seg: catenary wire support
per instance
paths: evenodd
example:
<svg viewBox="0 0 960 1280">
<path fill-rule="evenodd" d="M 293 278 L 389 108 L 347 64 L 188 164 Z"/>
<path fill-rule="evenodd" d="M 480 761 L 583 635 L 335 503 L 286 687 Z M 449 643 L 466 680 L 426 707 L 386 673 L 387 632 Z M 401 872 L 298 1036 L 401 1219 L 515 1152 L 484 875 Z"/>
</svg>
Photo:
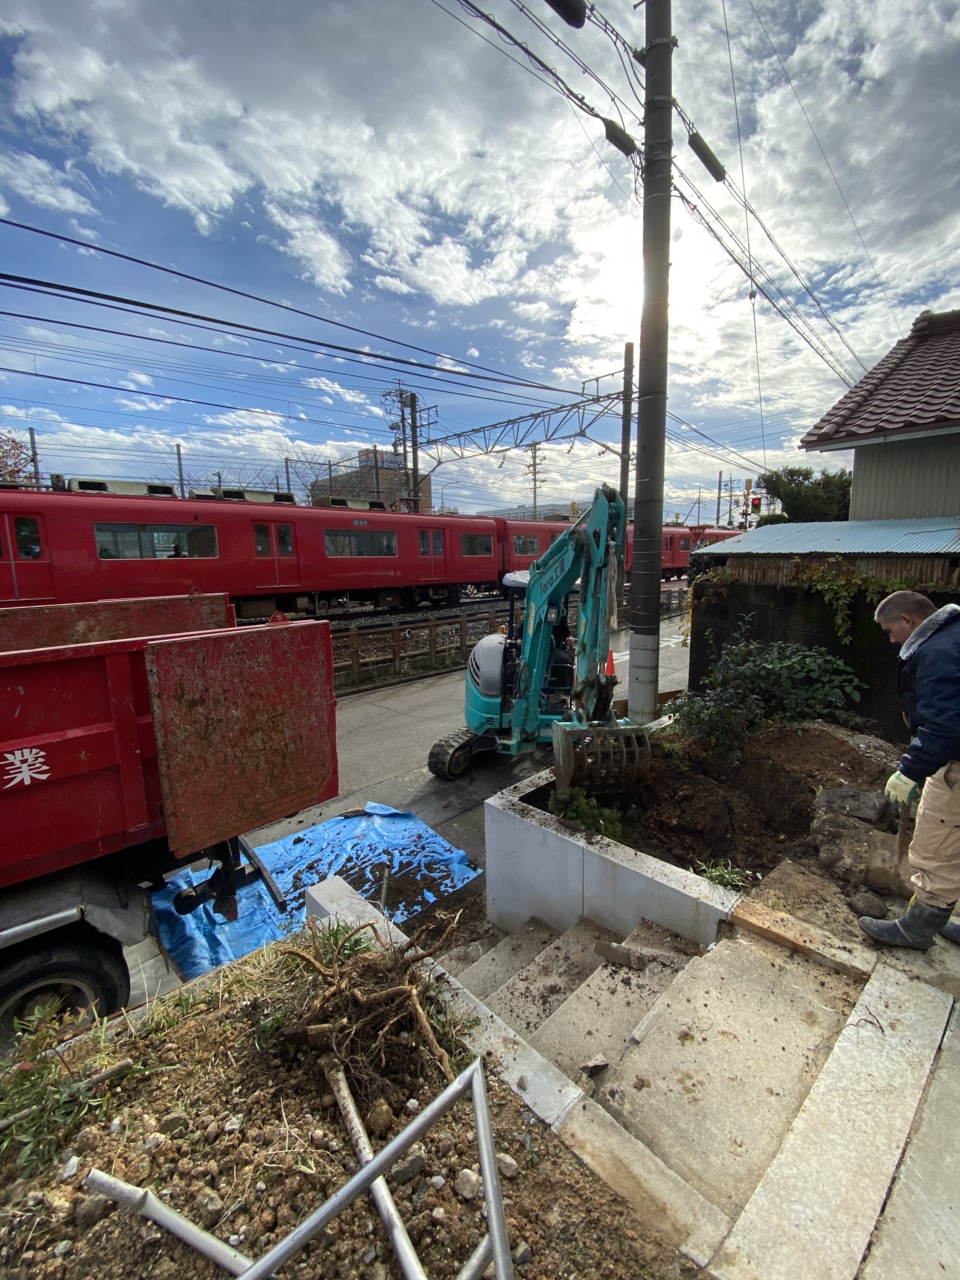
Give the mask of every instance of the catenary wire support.
<svg viewBox="0 0 960 1280">
<path fill-rule="evenodd" d="M 476 1280 L 493 1260 L 497 1280 L 513 1280 L 513 1269 L 482 1062 L 478 1057 L 399 1134 L 374 1156 L 350 1100 L 357 1128 L 344 1116 L 362 1166 L 340 1189 L 287 1236 L 254 1262 L 201 1228 L 145 1190 L 94 1169 L 87 1175 L 84 1186 L 132 1209 L 167 1230 L 230 1273 L 251 1280 L 267 1280 L 364 1191 L 371 1190 L 408 1280 L 425 1280 L 425 1274 L 383 1179 L 392 1166 L 468 1093 L 472 1095 L 479 1159 L 489 1231 L 458 1272 L 457 1280 Z M 371 1157 L 366 1164 L 357 1139 L 362 1135 Z M 375 1186 L 379 1181 L 386 1195 L 379 1198 Z"/>
</svg>

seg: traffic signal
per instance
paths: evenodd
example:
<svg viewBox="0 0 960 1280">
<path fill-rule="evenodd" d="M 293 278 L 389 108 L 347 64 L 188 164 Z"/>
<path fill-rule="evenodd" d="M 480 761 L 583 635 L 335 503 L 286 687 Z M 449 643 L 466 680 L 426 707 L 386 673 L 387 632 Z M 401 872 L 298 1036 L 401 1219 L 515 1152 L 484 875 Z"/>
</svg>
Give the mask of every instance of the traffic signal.
<svg viewBox="0 0 960 1280">
<path fill-rule="evenodd" d="M 750 508 L 751 514 L 760 514 L 761 508 L 761 498 L 758 496 L 752 496 L 750 500 Z"/>
</svg>

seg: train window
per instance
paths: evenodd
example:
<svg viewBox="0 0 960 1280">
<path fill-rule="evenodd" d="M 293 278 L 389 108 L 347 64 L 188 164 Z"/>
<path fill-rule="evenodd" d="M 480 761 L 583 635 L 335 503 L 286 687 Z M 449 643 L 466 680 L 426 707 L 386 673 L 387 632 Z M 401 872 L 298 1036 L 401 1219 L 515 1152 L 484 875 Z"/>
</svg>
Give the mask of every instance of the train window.
<svg viewBox="0 0 960 1280">
<path fill-rule="evenodd" d="M 443 556 L 443 530 L 433 530 L 433 554 L 436 556 Z"/>
<path fill-rule="evenodd" d="M 429 530 L 421 529 L 419 532 L 419 553 L 422 555 L 430 555 L 430 547 Z"/>
<path fill-rule="evenodd" d="M 513 546 L 514 554 L 518 556 L 524 556 L 528 555 L 535 556 L 539 554 L 539 538 L 537 535 L 525 534 L 515 534 L 513 538 Z"/>
<path fill-rule="evenodd" d="M 254 525 L 254 532 L 255 552 L 257 556 L 271 556 L 271 544 L 269 526 L 265 524 L 258 523 Z"/>
<path fill-rule="evenodd" d="M 397 543 L 396 534 L 391 531 L 359 530 L 350 529 L 329 529 L 324 532 L 325 553 L 331 557 L 356 557 L 397 556 Z"/>
<path fill-rule="evenodd" d="M 187 524 L 156 524 L 97 523 L 94 527 L 99 559 L 113 559 L 218 558 L 217 528 L 211 525 Z"/>
<path fill-rule="evenodd" d="M 292 525 L 286 524 L 279 524 L 277 527 L 277 533 L 278 551 L 281 556 L 292 556 L 294 553 L 293 536 L 293 529 Z"/>
<path fill-rule="evenodd" d="M 691 546 L 691 539 L 687 537 L 681 537 L 679 542 L 680 550 L 683 551 L 689 551 Z"/>
<path fill-rule="evenodd" d="M 461 545 L 462 553 L 465 557 L 472 556 L 491 556 L 493 552 L 493 541 L 492 534 L 461 533 Z"/>
<path fill-rule="evenodd" d="M 23 559 L 37 559 L 41 557 L 41 545 L 38 521 L 32 517 L 16 517 L 15 522 L 15 533 L 18 558 Z"/>
</svg>

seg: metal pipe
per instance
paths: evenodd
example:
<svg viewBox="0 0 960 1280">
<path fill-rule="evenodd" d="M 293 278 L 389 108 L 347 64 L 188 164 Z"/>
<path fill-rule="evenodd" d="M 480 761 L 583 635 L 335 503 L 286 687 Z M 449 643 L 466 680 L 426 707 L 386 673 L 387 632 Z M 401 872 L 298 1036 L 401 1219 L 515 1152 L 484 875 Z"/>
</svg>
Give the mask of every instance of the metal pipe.
<svg viewBox="0 0 960 1280">
<path fill-rule="evenodd" d="M 457 1275 L 456 1280 L 477 1280 L 486 1269 L 493 1256 L 492 1242 L 488 1233 L 483 1238 Z"/>
<path fill-rule="evenodd" d="M 370 1186 L 370 1193 L 396 1253 L 403 1274 L 410 1280 L 428 1280 L 384 1178 L 380 1177 Z M 342 1116 L 361 1166 L 369 1164 L 374 1155 L 368 1136 L 357 1110 L 343 1070 L 338 1064 L 331 1063 L 324 1066 L 326 1079 L 339 1105 Z"/>
<path fill-rule="evenodd" d="M 443 1114 L 471 1090 L 474 1075 L 481 1069 L 480 1060 L 475 1060 L 394 1139 L 330 1198 L 286 1237 L 259 1259 L 243 1274 L 246 1280 L 264 1280 L 302 1248 L 330 1221 L 346 1208 L 391 1167 L 393 1163 L 421 1138 Z"/>
<path fill-rule="evenodd" d="M 472 1097 L 475 1115 L 478 1152 L 487 1210 L 487 1221 L 491 1240 L 497 1280 L 513 1280 L 513 1270 L 497 1164 L 486 1088 L 482 1072 L 476 1072 L 472 1084 Z"/>
<path fill-rule="evenodd" d="M 150 1191 L 132 1185 L 96 1169 L 91 1169 L 84 1180 L 84 1186 L 130 1208 L 165 1229 L 232 1274 L 243 1275 L 251 1265 L 251 1260 L 215 1237 L 161 1201 Z"/>
</svg>

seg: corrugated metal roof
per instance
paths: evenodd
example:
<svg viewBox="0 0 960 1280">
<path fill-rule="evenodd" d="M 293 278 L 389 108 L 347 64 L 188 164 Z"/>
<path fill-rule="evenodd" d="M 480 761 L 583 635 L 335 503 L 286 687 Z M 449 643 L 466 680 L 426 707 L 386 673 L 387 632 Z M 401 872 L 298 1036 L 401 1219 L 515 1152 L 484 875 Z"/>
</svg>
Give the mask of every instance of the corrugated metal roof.
<svg viewBox="0 0 960 1280">
<path fill-rule="evenodd" d="M 870 554 L 938 555 L 960 554 L 960 517 L 932 517 L 920 519 L 844 521 L 778 524 L 761 527 L 698 551 L 697 555 L 741 555 Z"/>
</svg>

